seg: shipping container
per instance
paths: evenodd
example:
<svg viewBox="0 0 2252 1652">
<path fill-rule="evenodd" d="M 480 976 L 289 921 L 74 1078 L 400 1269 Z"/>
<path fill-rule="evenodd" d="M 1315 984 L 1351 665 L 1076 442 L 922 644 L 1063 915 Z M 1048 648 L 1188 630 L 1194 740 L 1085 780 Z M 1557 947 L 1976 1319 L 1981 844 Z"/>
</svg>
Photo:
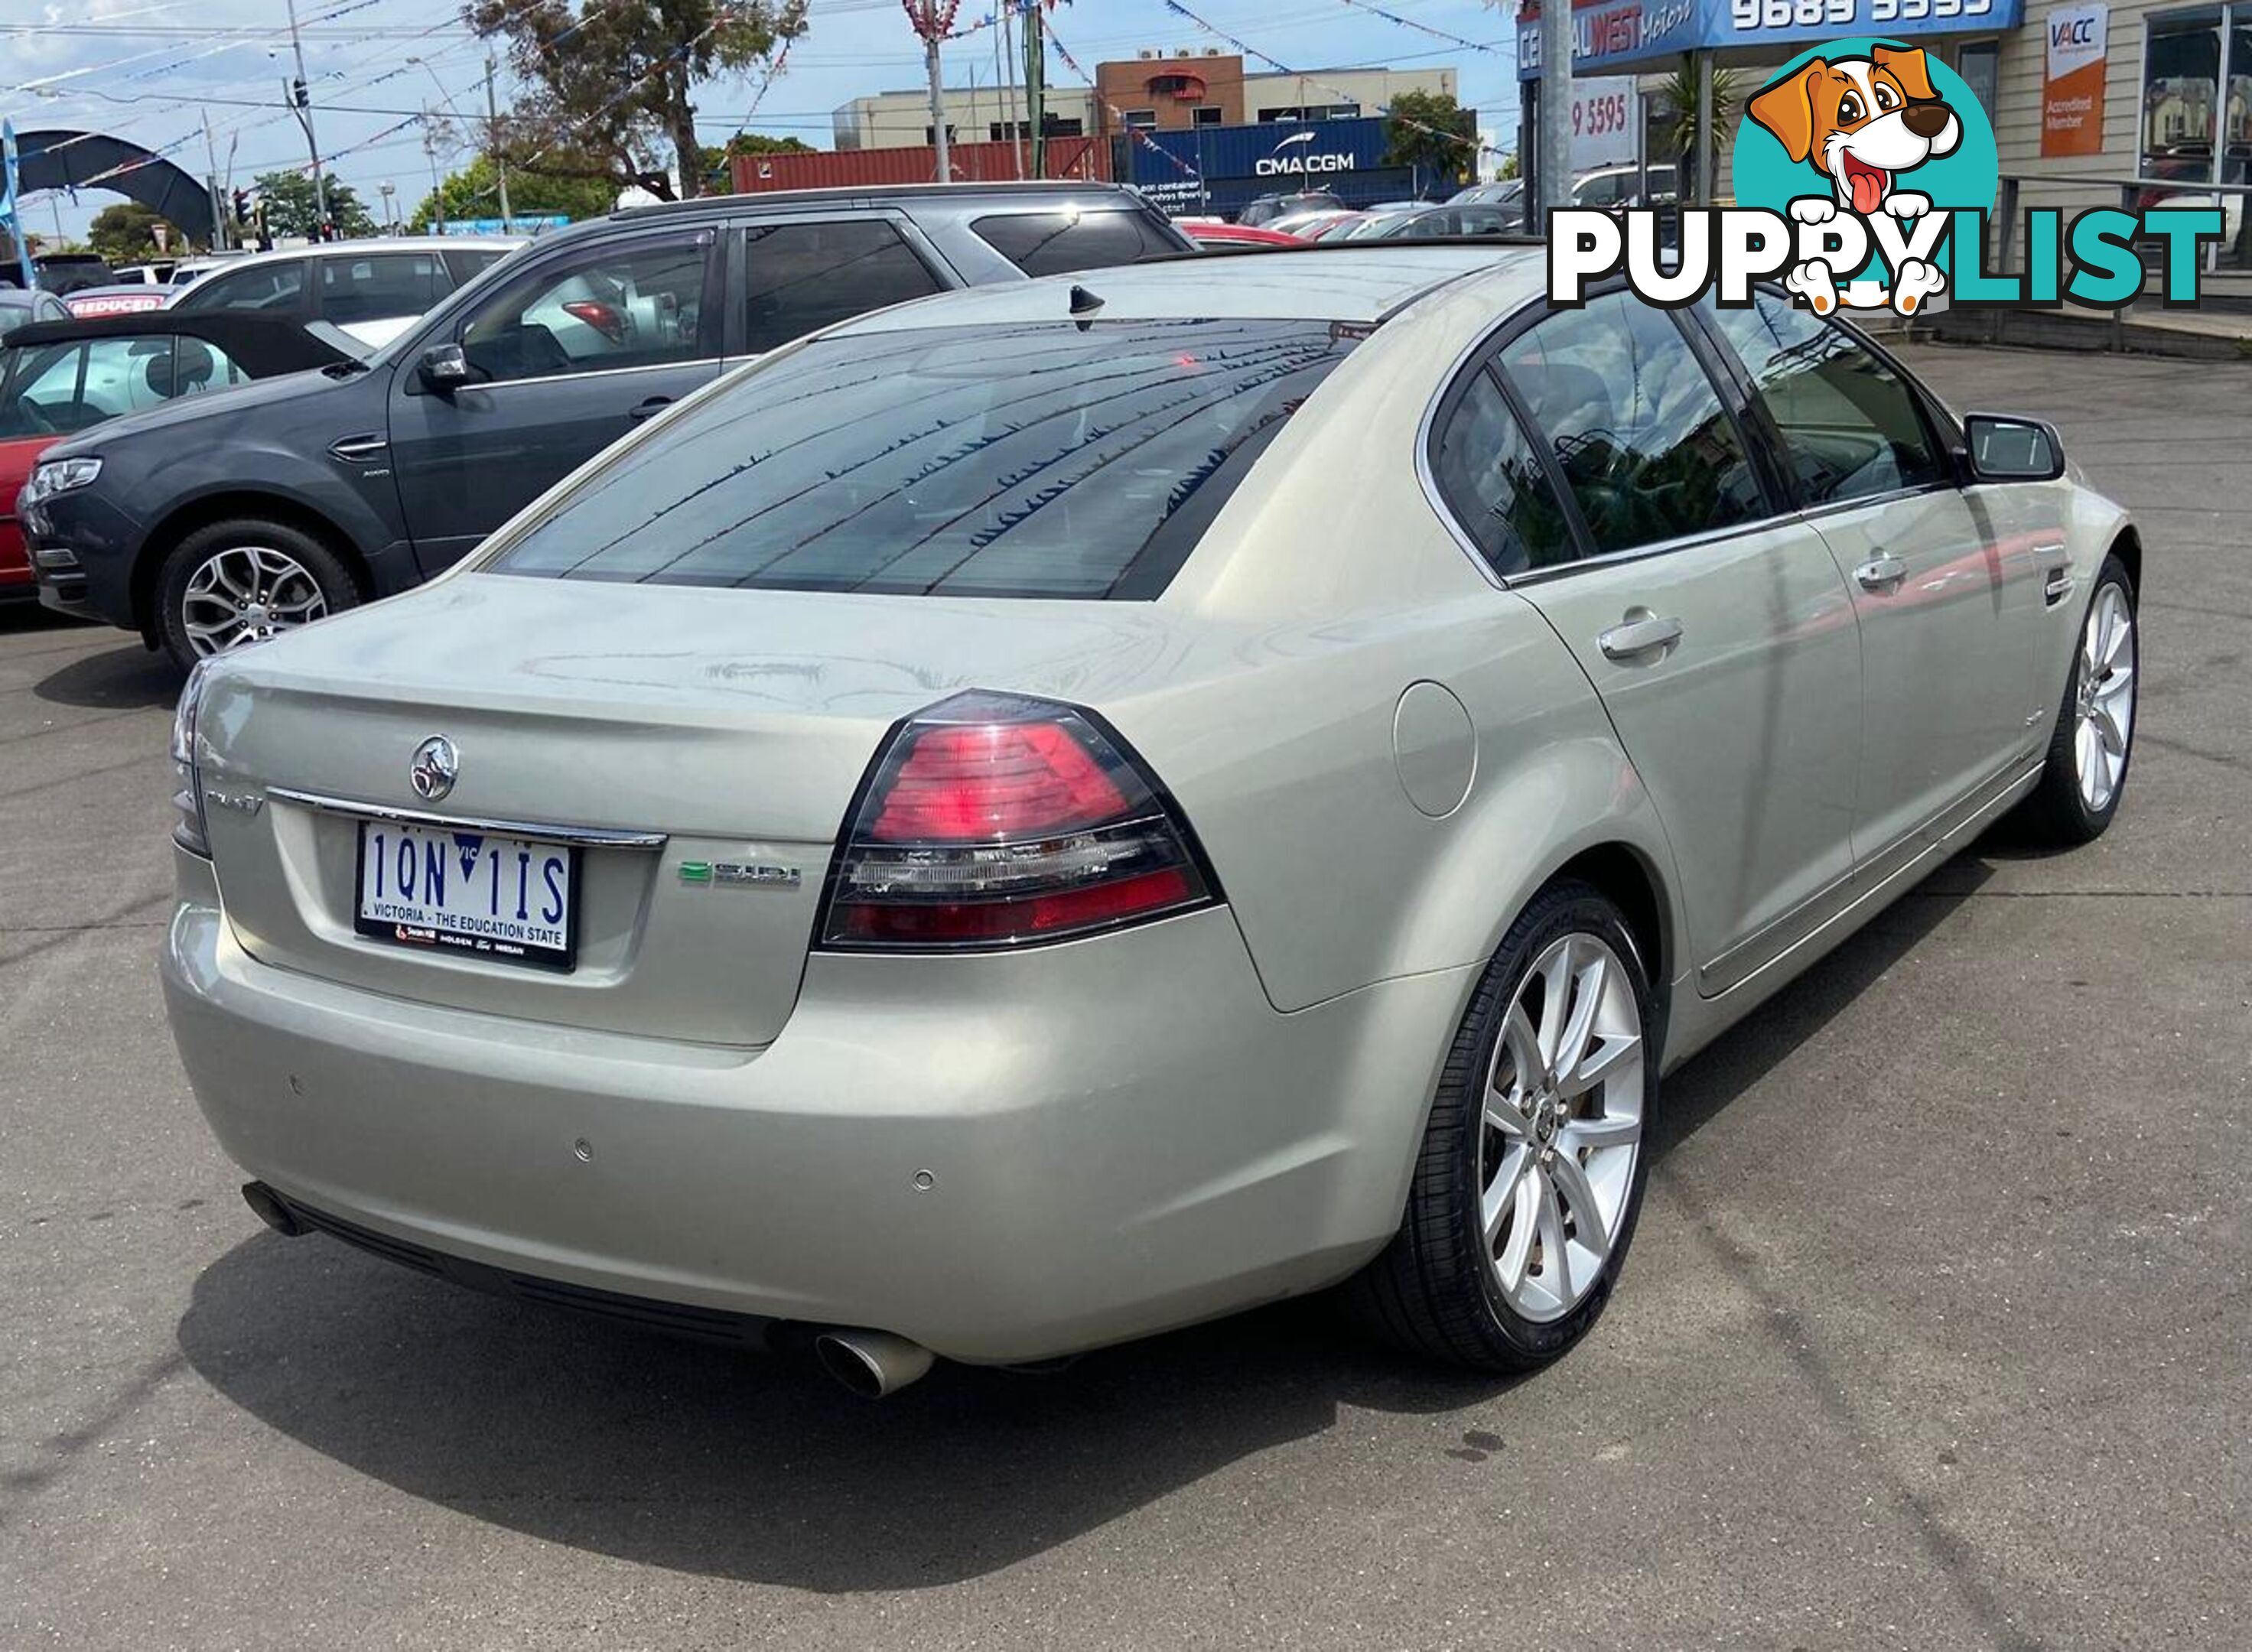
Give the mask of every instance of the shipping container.
<svg viewBox="0 0 2252 1652">
<path fill-rule="evenodd" d="M 846 150 L 735 155 L 731 164 L 736 193 L 799 189 L 878 187 L 933 182 L 937 178 L 936 154 L 931 146 Z M 1111 176 L 1109 145 L 1099 137 L 1051 137 L 1046 141 L 1048 177 L 1108 182 Z M 1006 142 L 959 143 L 950 146 L 949 161 L 956 182 L 988 182 L 1016 179 L 1019 175 L 1019 146 Z M 1028 142 L 1021 149 L 1022 164 L 1029 168 L 1031 158 Z"/>
<path fill-rule="evenodd" d="M 1386 165 L 1391 123 L 1380 116 L 1305 121 L 1282 121 L 1153 132 L 1115 138 L 1114 171 L 1172 214 L 1213 214 L 1232 217 L 1259 197 L 1308 190 L 1327 190 L 1353 207 L 1415 196 L 1433 179 L 1419 178 L 1414 168 Z"/>
</svg>

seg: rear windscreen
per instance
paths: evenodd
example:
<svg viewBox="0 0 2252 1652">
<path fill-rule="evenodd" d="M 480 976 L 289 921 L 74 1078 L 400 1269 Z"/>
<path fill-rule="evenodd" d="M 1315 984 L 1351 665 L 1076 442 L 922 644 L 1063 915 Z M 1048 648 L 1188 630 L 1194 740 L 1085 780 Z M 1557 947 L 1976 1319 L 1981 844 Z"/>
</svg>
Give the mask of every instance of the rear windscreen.
<svg viewBox="0 0 2252 1652">
<path fill-rule="evenodd" d="M 1033 597 L 1149 599 L 1159 593 L 1268 441 L 1352 348 L 1351 330 L 1304 321 L 1237 320 L 1025 324 L 894 332 L 824 339 L 751 371 L 615 461 L 501 552 L 489 568 L 521 575 L 752 588 Z"/>
</svg>

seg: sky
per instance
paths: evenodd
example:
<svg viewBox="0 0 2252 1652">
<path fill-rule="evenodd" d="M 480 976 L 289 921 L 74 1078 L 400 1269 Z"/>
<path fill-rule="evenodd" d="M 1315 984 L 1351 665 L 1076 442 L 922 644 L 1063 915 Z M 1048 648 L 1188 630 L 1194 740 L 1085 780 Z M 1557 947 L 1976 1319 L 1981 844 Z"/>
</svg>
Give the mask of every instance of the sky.
<svg viewBox="0 0 2252 1652">
<path fill-rule="evenodd" d="M 282 81 L 292 73 L 286 0 L 0 0 L 0 109 L 20 130 L 95 128 L 159 149 L 199 178 L 208 170 L 203 121 L 208 115 L 220 176 L 243 185 L 258 173 L 306 163 L 302 135 L 282 103 Z M 432 186 L 419 114 L 425 102 L 468 115 L 483 109 L 483 48 L 462 23 L 460 0 L 297 0 L 318 137 L 331 170 L 377 212 L 383 181 L 393 182 L 402 219 Z M 1180 0 L 1199 18 L 1295 71 L 1363 65 L 1456 67 L 1463 101 L 1478 108 L 1483 128 L 1505 134 L 1516 126 L 1512 4 L 1472 0 Z M 715 145 L 742 127 L 831 148 L 831 111 L 859 94 L 922 85 L 921 50 L 898 0 L 812 0 L 810 26 L 760 101 L 757 78 L 710 81 L 697 91 L 700 135 Z M 1157 0 L 1071 0 L 1051 13 L 1055 35 L 1085 68 L 1147 48 L 1234 48 Z M 76 199 L 41 195 L 24 203 L 26 228 L 80 236 L 95 211 L 122 197 L 89 190 Z M 946 46 L 942 56 L 949 84 L 992 83 L 995 37 L 987 28 Z M 991 0 L 963 0 L 957 30 L 991 13 Z M 1080 84 L 1051 53 L 1051 84 Z M 469 146 L 436 157 L 447 171 L 469 159 Z M 1490 45 L 1485 52 L 1452 44 L 1441 35 Z"/>
</svg>

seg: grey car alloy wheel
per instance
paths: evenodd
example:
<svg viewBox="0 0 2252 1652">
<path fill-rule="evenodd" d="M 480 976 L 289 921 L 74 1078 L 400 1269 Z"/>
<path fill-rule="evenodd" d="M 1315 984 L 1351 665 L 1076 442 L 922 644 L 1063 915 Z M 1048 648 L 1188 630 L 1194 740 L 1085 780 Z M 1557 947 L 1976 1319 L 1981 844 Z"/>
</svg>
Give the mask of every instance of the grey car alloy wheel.
<svg viewBox="0 0 2252 1652">
<path fill-rule="evenodd" d="M 2091 814 L 2100 815 L 2111 807 L 2127 764 L 2136 705 L 2137 645 L 2135 618 L 2124 590 L 2115 583 L 2101 586 L 2083 625 L 2075 704 L 2074 762 L 2082 802 Z"/>
<path fill-rule="evenodd" d="M 327 614 L 328 603 L 316 575 L 287 552 L 272 547 L 246 545 L 227 547 L 212 553 L 191 573 L 181 599 L 182 628 L 198 656 L 208 656 L 309 623 Z"/>
<path fill-rule="evenodd" d="M 1522 978 L 1507 1013 L 1487 1079 L 1479 1149 L 1478 1197 L 1485 1255 L 1504 1298 L 1524 1319 L 1540 1323 L 1562 1317 L 1585 1299 L 1607 1264 L 1631 1190 L 1643 1128 L 1644 1038 L 1639 1004 L 1628 973 L 1606 941 L 1592 934 L 1572 933 L 1549 944 Z"/>
</svg>

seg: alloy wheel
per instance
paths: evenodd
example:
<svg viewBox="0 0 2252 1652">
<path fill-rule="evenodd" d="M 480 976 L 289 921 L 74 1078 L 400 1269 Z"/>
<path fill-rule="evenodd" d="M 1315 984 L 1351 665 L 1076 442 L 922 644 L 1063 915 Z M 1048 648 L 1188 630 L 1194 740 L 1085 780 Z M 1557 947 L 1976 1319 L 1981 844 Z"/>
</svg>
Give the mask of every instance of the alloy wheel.
<svg viewBox="0 0 2252 1652">
<path fill-rule="evenodd" d="M 2134 616 L 2123 590 L 2114 582 L 2101 586 L 2083 626 L 2075 697 L 2074 762 L 2082 801 L 2091 814 L 2101 816 L 2114 802 L 2127 765 L 2136 701 L 2137 643 Z"/>
<path fill-rule="evenodd" d="M 1505 1301 L 1527 1321 L 1551 1322 L 1568 1313 L 1592 1291 L 1609 1261 L 1630 1192 L 1643 1128 L 1645 1043 L 1637 996 L 1630 972 L 1607 943 L 1592 934 L 1574 932 L 1549 945 L 1528 970 L 1512 998 L 1486 1079 L 1477 1166 L 1478 1217 L 1485 1257 Z"/>
<path fill-rule="evenodd" d="M 316 578 L 295 558 L 275 548 L 240 545 L 218 551 L 198 566 L 189 579 L 181 600 L 182 626 L 198 656 L 209 656 L 324 618 L 329 606 Z"/>
</svg>

